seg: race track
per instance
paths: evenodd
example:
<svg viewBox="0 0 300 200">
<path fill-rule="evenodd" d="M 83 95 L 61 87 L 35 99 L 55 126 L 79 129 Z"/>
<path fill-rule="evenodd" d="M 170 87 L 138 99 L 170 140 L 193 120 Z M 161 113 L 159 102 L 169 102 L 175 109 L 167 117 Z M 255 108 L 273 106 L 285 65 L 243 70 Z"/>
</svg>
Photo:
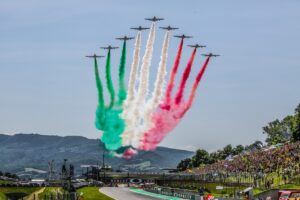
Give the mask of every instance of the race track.
<svg viewBox="0 0 300 200">
<path fill-rule="evenodd" d="M 131 191 L 130 190 L 129 188 L 121 187 L 105 187 L 100 189 L 101 192 L 115 199 L 116 200 L 163 200 L 160 198 L 152 197 L 144 195 L 139 194 Z"/>
</svg>

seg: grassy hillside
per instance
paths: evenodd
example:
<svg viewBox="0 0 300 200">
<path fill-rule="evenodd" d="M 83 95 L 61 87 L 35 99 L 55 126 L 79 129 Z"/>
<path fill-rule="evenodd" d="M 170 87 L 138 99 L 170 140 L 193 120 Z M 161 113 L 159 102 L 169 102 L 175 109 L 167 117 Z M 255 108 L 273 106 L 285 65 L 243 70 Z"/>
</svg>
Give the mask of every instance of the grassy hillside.
<svg viewBox="0 0 300 200">
<path fill-rule="evenodd" d="M 28 195 L 40 189 L 41 188 L 36 187 L 32 188 L 25 188 L 9 187 L 0 187 L 0 200 L 6 200 L 6 198 L 5 194 L 10 193 L 26 193 Z"/>
</svg>

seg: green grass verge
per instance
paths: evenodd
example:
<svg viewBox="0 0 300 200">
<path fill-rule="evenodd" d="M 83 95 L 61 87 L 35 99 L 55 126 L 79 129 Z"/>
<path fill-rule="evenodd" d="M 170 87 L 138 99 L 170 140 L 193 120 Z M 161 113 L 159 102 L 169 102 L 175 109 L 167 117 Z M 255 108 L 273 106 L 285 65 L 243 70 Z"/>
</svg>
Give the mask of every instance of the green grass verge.
<svg viewBox="0 0 300 200">
<path fill-rule="evenodd" d="M 15 193 L 13 192 L 20 193 L 26 193 L 28 195 L 40 189 L 39 187 L 28 188 L 22 187 L 24 188 L 16 187 L 0 187 L 0 200 L 6 200 L 6 195 L 4 194 L 11 193 Z"/>
<path fill-rule="evenodd" d="M 39 197 L 39 199 L 41 199 L 46 196 L 48 196 L 48 197 L 52 195 L 55 196 L 57 193 L 62 194 L 63 194 L 64 191 L 63 188 L 59 187 L 46 187 L 42 193 L 38 195 Z"/>
<path fill-rule="evenodd" d="M 84 199 L 85 200 L 93 200 L 97 199 L 106 200 L 112 200 L 114 199 L 104 194 L 99 191 L 99 187 L 84 187 L 82 188 L 81 188 L 76 191 L 78 196 L 81 194 L 79 193 L 83 193 Z"/>
<path fill-rule="evenodd" d="M 300 189 L 300 185 L 292 184 L 288 184 L 284 185 L 278 186 L 278 189 Z"/>
<path fill-rule="evenodd" d="M 0 192 L 0 200 L 6 200 L 6 197 L 4 193 Z"/>
<path fill-rule="evenodd" d="M 253 191 L 253 195 L 257 195 L 265 191 L 265 190 L 258 188 L 254 188 Z"/>
<path fill-rule="evenodd" d="M 0 180 L 0 184 L 4 184 L 13 183 L 12 181 L 6 180 Z"/>
</svg>

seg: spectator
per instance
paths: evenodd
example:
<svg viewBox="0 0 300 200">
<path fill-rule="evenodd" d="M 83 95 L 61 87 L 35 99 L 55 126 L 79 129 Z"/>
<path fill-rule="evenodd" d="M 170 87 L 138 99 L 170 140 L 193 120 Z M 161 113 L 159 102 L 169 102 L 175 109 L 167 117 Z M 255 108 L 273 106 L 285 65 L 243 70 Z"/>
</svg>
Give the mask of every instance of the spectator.
<svg viewBox="0 0 300 200">
<path fill-rule="evenodd" d="M 267 149 L 262 149 L 238 155 L 234 157 L 230 160 L 224 160 L 218 161 L 212 164 L 193 170 L 193 172 L 201 176 L 207 180 L 211 181 L 217 178 L 223 180 L 231 176 L 237 176 L 236 181 L 241 182 L 247 178 L 252 181 L 253 185 L 257 186 L 261 184 L 267 188 L 270 188 L 273 183 L 274 185 L 274 179 L 268 179 L 268 174 L 275 173 L 279 176 L 281 176 L 285 184 L 288 183 L 289 179 L 300 173 L 300 142 L 286 144 L 280 147 L 270 147 Z"/>
</svg>

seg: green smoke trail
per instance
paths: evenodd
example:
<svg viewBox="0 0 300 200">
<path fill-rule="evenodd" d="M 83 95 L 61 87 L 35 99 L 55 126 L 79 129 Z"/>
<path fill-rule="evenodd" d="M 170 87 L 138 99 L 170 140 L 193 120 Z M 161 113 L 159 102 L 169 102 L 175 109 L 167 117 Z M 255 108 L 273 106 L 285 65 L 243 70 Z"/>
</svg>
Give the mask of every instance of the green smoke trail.
<svg viewBox="0 0 300 200">
<path fill-rule="evenodd" d="M 110 54 L 111 54 L 109 49 L 108 52 L 106 62 L 106 76 L 107 86 L 110 96 L 110 101 L 109 108 L 112 108 L 114 106 L 115 94 L 115 93 L 112 80 L 111 77 L 111 67 L 110 60 L 111 58 Z"/>
<path fill-rule="evenodd" d="M 107 54 L 106 67 L 106 76 L 107 86 L 110 96 L 110 101 L 111 101 L 109 106 L 105 108 L 105 119 L 103 133 L 101 140 L 105 144 L 105 148 L 110 151 L 114 151 L 119 149 L 122 145 L 122 141 L 121 136 L 125 128 L 125 124 L 124 120 L 120 116 L 121 112 L 122 114 L 123 109 L 118 106 L 114 105 L 115 95 L 113 84 L 111 77 L 110 54 L 110 49 Z M 120 106 L 126 97 L 126 90 L 124 77 L 125 73 L 126 50 L 126 44 L 124 41 L 122 52 L 120 64 L 119 69 L 119 90 L 118 94 L 119 100 L 119 104 Z"/>
<path fill-rule="evenodd" d="M 94 66 L 95 72 L 96 84 L 98 92 L 98 104 L 101 109 L 104 109 L 104 104 L 103 89 L 102 83 L 100 78 L 99 73 L 98 67 L 97 60 L 98 59 L 94 58 Z"/>
<path fill-rule="evenodd" d="M 119 99 L 118 104 L 121 105 L 126 98 L 127 93 L 126 90 L 124 76 L 125 76 L 125 72 L 126 56 L 126 39 L 123 43 L 122 53 L 120 61 L 119 72 L 119 88 L 118 97 Z"/>
<path fill-rule="evenodd" d="M 104 131 L 101 139 L 104 144 L 105 144 L 106 149 L 110 151 L 114 151 L 118 149 L 122 146 L 122 142 L 121 137 L 120 137 L 123 132 L 125 128 L 125 124 L 123 119 L 119 117 L 122 111 L 122 109 L 106 109 L 105 116 L 106 117 L 105 124 L 105 129 Z"/>
<path fill-rule="evenodd" d="M 104 123 L 105 117 L 104 99 L 103 94 L 103 88 L 101 80 L 99 74 L 98 66 L 96 56 L 94 59 L 94 70 L 96 82 L 97 89 L 98 91 L 98 104 L 96 112 L 96 117 L 95 124 L 97 129 L 103 130 L 105 125 L 105 121 Z"/>
</svg>

